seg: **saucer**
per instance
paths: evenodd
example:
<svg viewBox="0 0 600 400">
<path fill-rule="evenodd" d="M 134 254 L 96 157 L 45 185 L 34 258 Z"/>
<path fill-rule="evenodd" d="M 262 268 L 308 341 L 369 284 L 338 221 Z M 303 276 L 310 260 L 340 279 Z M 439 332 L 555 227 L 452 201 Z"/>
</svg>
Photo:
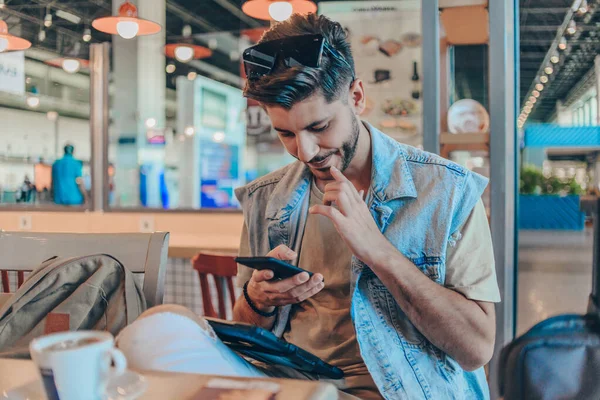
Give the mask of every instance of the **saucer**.
<svg viewBox="0 0 600 400">
<path fill-rule="evenodd" d="M 137 398 L 147 390 L 148 383 L 145 377 L 137 373 L 130 370 L 127 370 L 120 375 L 114 375 L 110 378 L 105 390 L 105 400 L 132 400 Z"/>
<path fill-rule="evenodd" d="M 109 379 L 104 392 L 103 400 L 133 400 L 137 398 L 145 392 L 148 386 L 147 380 L 142 375 L 127 369 L 123 374 L 119 375 L 113 374 Z M 38 379 L 7 391 L 0 392 L 0 400 L 47 400 L 42 381 Z"/>
</svg>

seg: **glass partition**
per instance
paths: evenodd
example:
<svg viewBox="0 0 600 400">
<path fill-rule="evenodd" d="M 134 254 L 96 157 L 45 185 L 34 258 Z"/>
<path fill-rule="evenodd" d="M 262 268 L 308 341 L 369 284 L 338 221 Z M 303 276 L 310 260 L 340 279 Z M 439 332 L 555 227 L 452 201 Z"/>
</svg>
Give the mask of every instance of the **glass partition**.
<svg viewBox="0 0 600 400">
<path fill-rule="evenodd" d="M 71 208 L 84 207 L 89 203 L 92 188 L 90 174 L 91 145 L 89 123 L 89 74 L 85 68 L 75 71 L 68 71 L 61 67 L 62 52 L 50 49 L 39 39 L 36 47 L 23 52 L 0 53 L 0 186 L 0 208 L 62 206 Z M 55 40 L 64 44 L 68 42 L 67 38 L 56 36 Z"/>
</svg>

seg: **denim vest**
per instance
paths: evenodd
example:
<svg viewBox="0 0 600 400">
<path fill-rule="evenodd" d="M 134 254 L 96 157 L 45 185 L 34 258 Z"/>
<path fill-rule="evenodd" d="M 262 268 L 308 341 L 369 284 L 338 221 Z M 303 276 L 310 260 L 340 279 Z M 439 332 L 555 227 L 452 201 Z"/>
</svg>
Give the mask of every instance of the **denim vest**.
<svg viewBox="0 0 600 400">
<path fill-rule="evenodd" d="M 368 207 L 381 232 L 402 254 L 408 258 L 426 275 L 440 285 L 445 283 L 445 262 L 447 246 L 454 246 L 460 238 L 459 227 L 465 222 L 487 185 L 487 179 L 441 157 L 398 143 L 373 127 L 365 123 L 371 134 L 372 150 L 372 173 Z M 457 362 L 434 346 L 414 327 L 385 286 L 365 263 L 353 256 L 351 264 L 351 315 L 362 357 L 380 392 L 387 399 L 489 399 L 489 392 L 483 368 L 472 372 L 464 371 Z M 263 256 L 281 243 L 299 252 L 308 212 L 310 187 L 312 176 L 308 168 L 298 161 L 236 190 L 236 196 L 242 205 L 250 253 L 254 256 Z M 281 337 L 287 325 L 291 306 L 279 308 L 273 332 Z"/>
</svg>

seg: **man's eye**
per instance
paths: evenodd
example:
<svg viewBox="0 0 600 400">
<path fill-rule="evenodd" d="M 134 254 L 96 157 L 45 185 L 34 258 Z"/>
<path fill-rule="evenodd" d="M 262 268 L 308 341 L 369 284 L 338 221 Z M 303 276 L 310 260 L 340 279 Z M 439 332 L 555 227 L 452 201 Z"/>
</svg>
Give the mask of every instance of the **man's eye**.
<svg viewBox="0 0 600 400">
<path fill-rule="evenodd" d="M 294 134 L 293 133 L 285 132 L 279 132 L 279 135 L 282 137 L 286 138 L 290 138 L 294 136 Z"/>
<path fill-rule="evenodd" d="M 329 124 L 327 124 L 321 127 L 314 127 L 311 129 L 315 132 L 322 132 L 326 130 L 329 126 Z"/>
</svg>

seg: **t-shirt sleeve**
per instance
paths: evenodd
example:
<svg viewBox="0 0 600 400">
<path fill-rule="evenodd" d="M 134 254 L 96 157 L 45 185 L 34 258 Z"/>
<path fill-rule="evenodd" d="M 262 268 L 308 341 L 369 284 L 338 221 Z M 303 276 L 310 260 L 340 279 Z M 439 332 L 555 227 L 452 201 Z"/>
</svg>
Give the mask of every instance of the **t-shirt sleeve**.
<svg viewBox="0 0 600 400">
<path fill-rule="evenodd" d="M 449 243 L 446 255 L 446 273 L 445 286 L 462 294 L 466 297 L 473 300 L 491 302 L 501 302 L 497 281 L 491 234 L 483 201 L 480 199 L 465 222 L 459 229 L 460 234 L 454 243 Z"/>
</svg>

